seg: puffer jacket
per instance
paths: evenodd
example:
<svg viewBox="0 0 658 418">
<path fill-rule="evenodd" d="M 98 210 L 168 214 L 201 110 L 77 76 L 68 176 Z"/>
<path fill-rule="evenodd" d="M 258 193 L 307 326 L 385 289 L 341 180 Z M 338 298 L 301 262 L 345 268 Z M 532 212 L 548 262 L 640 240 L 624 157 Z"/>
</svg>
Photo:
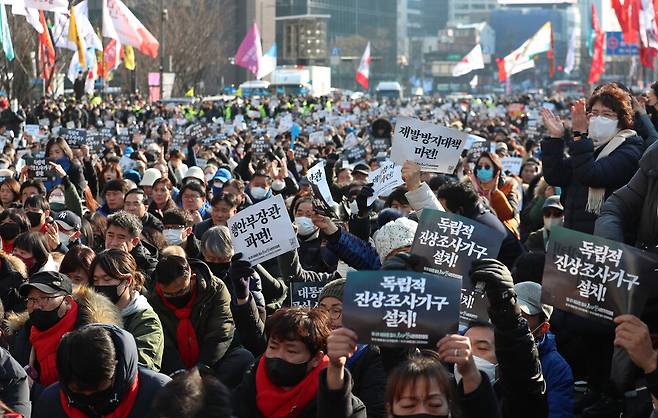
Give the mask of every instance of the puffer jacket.
<svg viewBox="0 0 658 418">
<path fill-rule="evenodd" d="M 19 294 L 18 289 L 22 283 L 27 282 L 27 271 L 23 262 L 16 257 L 0 250 L 0 299 L 6 312 L 20 312 L 24 311 L 26 307 L 24 299 Z"/>
<path fill-rule="evenodd" d="M 571 368 L 564 358 L 558 353 L 555 340 L 555 336 L 549 331 L 538 345 L 540 359 L 543 374 L 546 380 L 547 387 L 548 415 L 549 418 L 571 418 L 573 415 L 573 406 L 574 402 L 573 395 L 574 380 Z"/>
<path fill-rule="evenodd" d="M 300 246 L 298 249 L 299 259 L 304 269 L 312 271 L 329 273 L 336 270 L 337 265 L 333 262 L 335 258 L 326 247 L 322 246 L 322 240 L 319 236 L 319 231 L 316 231 L 308 237 L 303 237 L 298 234 L 298 239 Z"/>
<path fill-rule="evenodd" d="M 577 141 L 573 141 L 569 138 L 547 138 L 542 141 L 542 160 L 545 180 L 552 186 L 558 186 L 562 188 L 561 201 L 564 207 L 564 227 L 586 233 L 592 234 L 597 215 L 586 211 L 589 187 L 605 189 L 605 198 L 609 197 L 615 190 L 623 186 L 628 182 L 638 169 L 638 162 L 644 150 L 644 141 L 638 135 L 631 135 L 617 148 L 608 156 L 597 161 L 596 158 L 603 148 L 595 150 L 591 139 L 585 137 Z M 570 156 L 564 156 L 567 147 Z"/>
<path fill-rule="evenodd" d="M 30 390 L 27 374 L 23 368 L 10 354 L 6 349 L 0 347 L 0 398 L 9 408 L 25 417 L 30 417 L 32 406 L 30 400 Z"/>
<path fill-rule="evenodd" d="M 379 270 L 381 267 L 381 261 L 374 247 L 370 243 L 360 239 L 339 227 L 338 231 L 328 237 L 327 247 L 341 260 L 351 267 L 357 270 Z"/>
<path fill-rule="evenodd" d="M 132 334 L 137 345 L 139 365 L 156 372 L 160 370 L 164 346 L 164 335 L 160 319 L 143 295 L 137 293 L 128 305 L 120 311 L 124 322 L 124 329 Z"/>
</svg>

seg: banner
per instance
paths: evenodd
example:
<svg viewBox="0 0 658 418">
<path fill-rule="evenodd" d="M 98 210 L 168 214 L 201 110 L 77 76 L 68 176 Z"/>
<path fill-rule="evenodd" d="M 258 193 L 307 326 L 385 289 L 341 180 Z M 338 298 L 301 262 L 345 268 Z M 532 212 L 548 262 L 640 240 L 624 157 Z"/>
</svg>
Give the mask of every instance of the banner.
<svg viewBox="0 0 658 418">
<path fill-rule="evenodd" d="M 282 196 L 277 195 L 244 209 L 227 221 L 228 227 L 231 232 L 234 253 L 243 253 L 243 258 L 255 265 L 300 247 Z"/>
<path fill-rule="evenodd" d="M 325 161 L 321 161 L 309 169 L 306 176 L 309 182 L 317 186 L 321 196 L 325 203 L 330 206 L 335 204 L 335 201 L 333 200 L 326 176 L 325 165 Z"/>
<path fill-rule="evenodd" d="M 487 308 L 488 304 L 484 294 L 475 289 L 470 280 L 469 273 L 473 261 L 488 258 L 496 258 L 505 235 L 485 225 L 462 216 L 430 209 L 423 209 L 412 246 L 411 253 L 422 257 L 425 262 L 424 271 L 442 276 L 459 280 L 462 287 L 460 316 L 463 321 L 488 320 Z"/>
<path fill-rule="evenodd" d="M 380 168 L 374 171 L 368 172 L 368 183 L 373 183 L 372 187 L 374 191 L 373 196 L 369 197 L 366 204 L 369 206 L 380 196 L 392 191 L 399 186 L 404 184 L 401 173 L 401 166 L 398 165 L 391 161 L 387 161 L 380 165 Z"/>
<path fill-rule="evenodd" d="M 564 311 L 587 318 L 610 323 L 614 317 L 623 314 L 633 314 L 639 317 L 643 311 L 646 300 L 656 294 L 655 276 L 658 265 L 658 256 L 624 244 L 560 227 L 552 229 L 547 251 L 542 286 L 542 302 Z"/>
<path fill-rule="evenodd" d="M 460 287 L 460 280 L 438 277 L 430 274 L 405 271 L 349 271 L 344 289 L 342 321 L 344 326 L 356 332 L 360 343 L 388 346 L 417 346 L 434 347 L 439 339 L 449 333 L 455 333 L 458 328 Z"/>
<path fill-rule="evenodd" d="M 457 130 L 407 117 L 398 117 L 392 141 L 391 160 L 402 166 L 406 160 L 416 161 L 421 167 L 421 171 L 432 172 L 438 172 L 452 174 L 459 160 L 467 138 L 468 134 Z"/>
</svg>

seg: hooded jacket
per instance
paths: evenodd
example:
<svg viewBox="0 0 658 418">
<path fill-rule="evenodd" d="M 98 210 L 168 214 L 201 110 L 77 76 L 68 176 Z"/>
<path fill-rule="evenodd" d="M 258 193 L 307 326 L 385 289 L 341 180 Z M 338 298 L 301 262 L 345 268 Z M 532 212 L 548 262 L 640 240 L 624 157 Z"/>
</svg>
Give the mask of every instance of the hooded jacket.
<svg viewBox="0 0 658 418">
<path fill-rule="evenodd" d="M 124 329 L 132 334 L 135 340 L 137 345 L 139 365 L 157 372 L 160 368 L 164 349 L 164 335 L 161 323 L 159 318 L 144 296 L 137 293 L 130 303 L 120 312 L 124 322 Z"/>
<path fill-rule="evenodd" d="M 26 307 L 24 299 L 19 294 L 18 289 L 22 283 L 26 282 L 27 272 L 24 263 L 14 256 L 0 251 L 0 298 L 6 312 L 12 311 L 15 312 L 20 312 L 24 311 Z"/>
<path fill-rule="evenodd" d="M 235 329 L 233 318 L 231 312 L 229 292 L 225 284 L 214 276 L 206 264 L 198 260 L 189 260 L 192 273 L 196 275 L 195 285 L 197 286 L 197 293 L 190 317 L 193 326 L 196 332 L 199 348 L 199 357 L 198 362 L 211 367 L 224 357 L 232 343 Z M 164 350 L 161 369 L 163 373 L 169 374 L 181 369 L 186 369 L 179 352 L 176 337 L 178 321 L 174 313 L 166 307 L 156 292 L 151 292 L 147 299 L 160 319 L 164 333 Z"/>
<path fill-rule="evenodd" d="M 150 417 L 152 401 L 163 386 L 171 380 L 168 376 L 138 367 L 138 357 L 137 348 L 131 334 L 115 326 L 103 325 L 110 333 L 116 350 L 117 363 L 112 391 L 110 398 L 115 397 L 121 401 L 133 382 L 134 376 L 138 374 L 138 390 L 137 397 L 128 418 L 135 418 Z M 62 389 L 71 402 L 71 406 L 76 406 L 90 417 L 95 417 L 90 412 L 86 410 L 84 405 L 75 403 L 75 396 L 58 382 L 46 388 L 36 404 L 34 417 L 66 418 L 67 416 L 61 405 L 60 394 Z"/>
</svg>

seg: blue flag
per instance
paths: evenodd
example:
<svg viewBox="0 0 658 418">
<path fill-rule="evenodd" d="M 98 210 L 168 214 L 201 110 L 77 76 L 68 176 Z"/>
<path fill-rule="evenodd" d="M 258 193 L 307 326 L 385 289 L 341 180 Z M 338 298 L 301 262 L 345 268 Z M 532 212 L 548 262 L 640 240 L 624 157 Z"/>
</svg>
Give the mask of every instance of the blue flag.
<svg viewBox="0 0 658 418">
<path fill-rule="evenodd" d="M 4 4 L 0 4 L 0 43 L 2 43 L 4 53 L 8 60 L 11 61 L 15 58 L 14 53 L 8 21 L 6 12 Z"/>
</svg>

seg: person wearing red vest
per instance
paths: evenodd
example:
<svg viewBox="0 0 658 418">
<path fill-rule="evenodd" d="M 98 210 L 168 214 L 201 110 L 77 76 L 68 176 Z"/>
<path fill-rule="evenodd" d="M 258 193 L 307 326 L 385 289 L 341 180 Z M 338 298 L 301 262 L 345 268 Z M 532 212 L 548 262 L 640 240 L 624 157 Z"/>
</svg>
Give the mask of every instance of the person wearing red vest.
<svg viewBox="0 0 658 418">
<path fill-rule="evenodd" d="M 33 417 L 66 418 L 106 417 L 111 418 L 135 418 L 150 417 L 151 404 L 157 394 L 171 379 L 167 376 L 138 366 L 138 354 L 135 341 L 131 334 L 114 325 L 98 324 L 91 324 L 64 335 L 57 350 L 56 359 L 59 382 L 48 387 L 37 402 Z"/>
</svg>

